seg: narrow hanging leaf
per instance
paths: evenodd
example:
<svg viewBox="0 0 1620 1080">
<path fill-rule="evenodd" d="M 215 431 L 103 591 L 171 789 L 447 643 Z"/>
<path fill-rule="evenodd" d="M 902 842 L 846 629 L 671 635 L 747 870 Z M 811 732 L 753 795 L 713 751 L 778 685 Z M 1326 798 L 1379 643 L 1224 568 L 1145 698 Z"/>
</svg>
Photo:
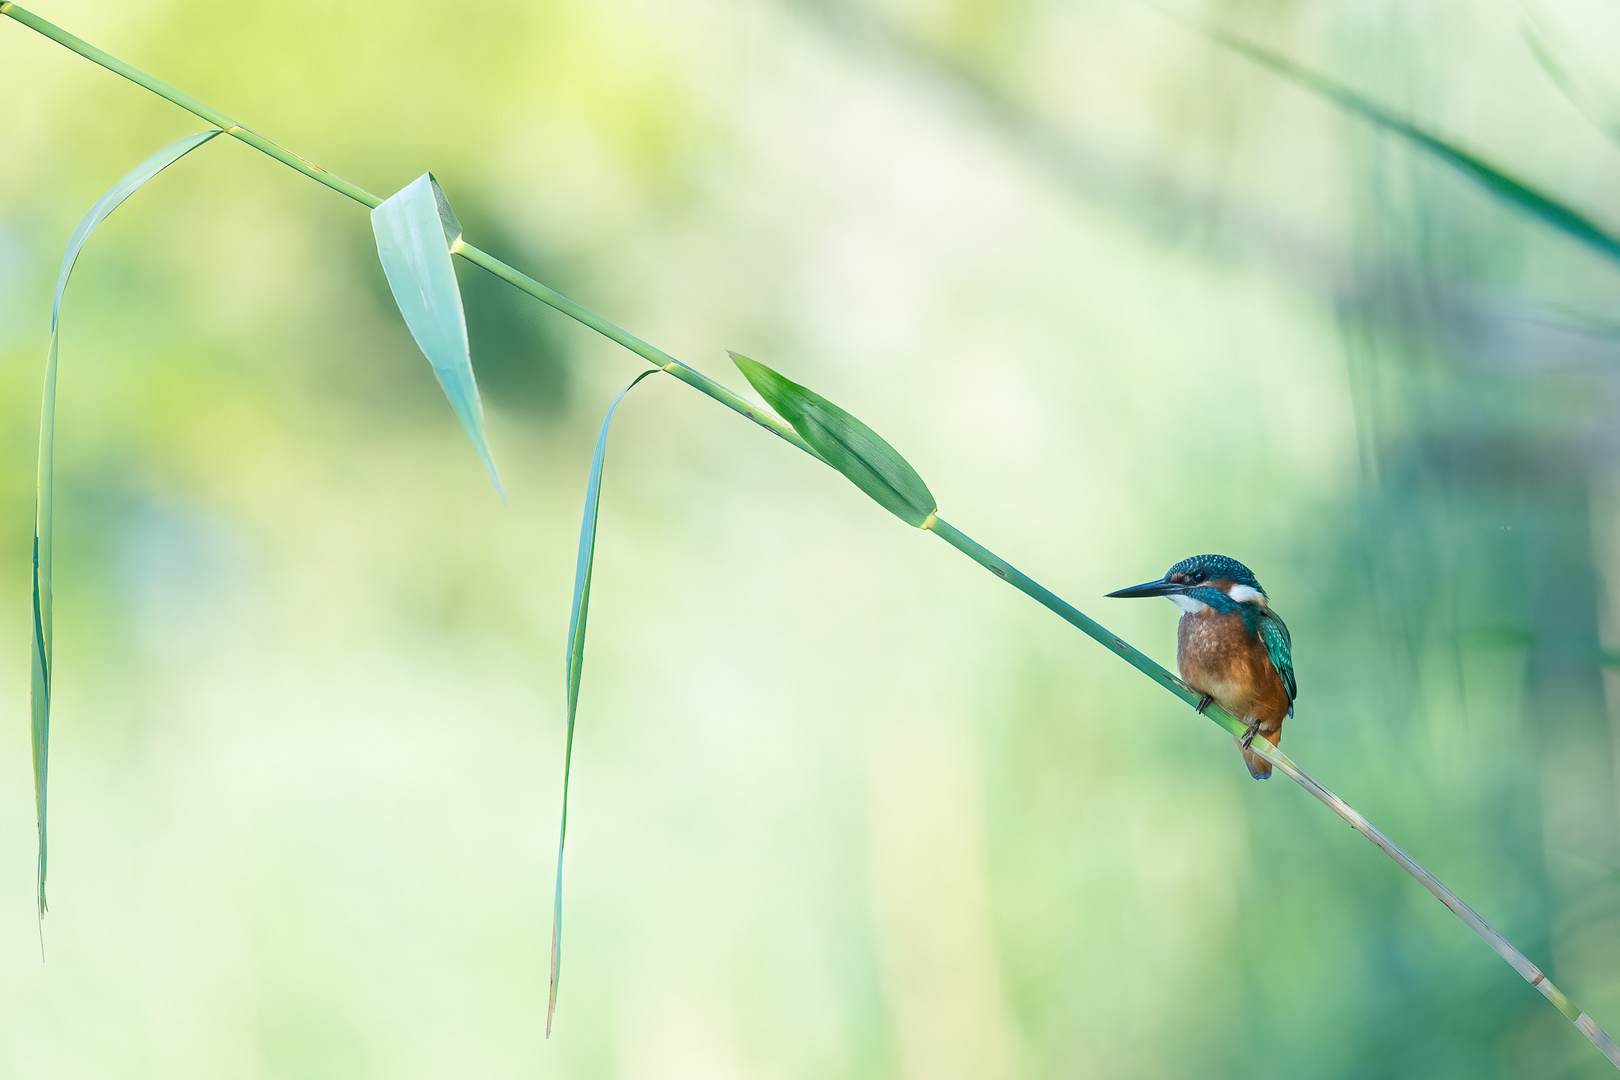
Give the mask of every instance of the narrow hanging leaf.
<svg viewBox="0 0 1620 1080">
<path fill-rule="evenodd" d="M 567 822 L 567 801 L 578 698 L 581 681 L 601 482 L 610 425 L 618 405 L 638 382 L 659 370 L 654 368 L 637 375 L 616 397 L 605 414 L 598 436 L 588 481 L 576 566 L 567 654 L 567 720 L 561 818 L 554 900 L 549 996 L 546 1029 L 549 1038 L 557 999 L 559 978 L 563 856 Z"/>
<path fill-rule="evenodd" d="M 53 464 L 59 316 L 68 279 L 83 246 L 95 228 L 133 192 L 173 162 L 220 133 L 220 129 L 210 129 L 183 138 L 152 155 L 105 192 L 80 221 L 72 233 L 63 256 L 53 302 L 50 339 L 42 402 L 36 496 L 36 524 L 33 555 L 33 592 L 31 729 L 38 837 L 37 870 L 37 908 L 41 918 L 46 910 L 48 761 L 53 652 L 52 577 Z"/>
<path fill-rule="evenodd" d="M 851 414 L 812 391 L 784 377 L 759 362 L 733 352 L 729 354 L 753 387 L 825 460 L 876 501 L 912 526 L 921 527 L 938 506 L 918 473 L 888 442 Z"/>
<path fill-rule="evenodd" d="M 483 410 L 471 364 L 465 317 L 451 254 L 461 237 L 461 227 L 437 182 L 429 172 L 372 209 L 371 217 L 381 262 L 396 303 L 421 351 L 428 359 L 441 386 L 499 493 L 505 495 L 485 437 Z"/>
<path fill-rule="evenodd" d="M 1609 257 L 1620 261 L 1620 239 L 1585 215 L 1475 155 L 1423 129 L 1348 88 L 1246 40 L 1212 31 L 1212 37 L 1263 67 L 1386 130 L 1400 136 L 1477 182 L 1493 195 Z"/>
</svg>

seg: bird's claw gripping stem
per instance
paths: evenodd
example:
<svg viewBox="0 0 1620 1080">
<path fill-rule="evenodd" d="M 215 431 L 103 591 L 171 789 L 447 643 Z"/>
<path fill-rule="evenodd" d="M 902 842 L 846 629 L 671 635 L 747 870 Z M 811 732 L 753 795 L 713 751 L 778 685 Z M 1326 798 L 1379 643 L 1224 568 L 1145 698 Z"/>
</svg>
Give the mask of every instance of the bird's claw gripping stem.
<svg viewBox="0 0 1620 1080">
<path fill-rule="evenodd" d="M 1195 708 L 1195 712 L 1200 715 L 1204 714 L 1206 708 L 1212 703 L 1213 699 L 1211 695 L 1206 693 L 1202 695 L 1200 700 Z"/>
<path fill-rule="evenodd" d="M 1261 721 L 1257 719 L 1249 723 L 1244 734 L 1239 741 L 1240 746 L 1245 750 L 1250 749 L 1252 742 L 1256 735 L 1261 725 Z"/>
</svg>

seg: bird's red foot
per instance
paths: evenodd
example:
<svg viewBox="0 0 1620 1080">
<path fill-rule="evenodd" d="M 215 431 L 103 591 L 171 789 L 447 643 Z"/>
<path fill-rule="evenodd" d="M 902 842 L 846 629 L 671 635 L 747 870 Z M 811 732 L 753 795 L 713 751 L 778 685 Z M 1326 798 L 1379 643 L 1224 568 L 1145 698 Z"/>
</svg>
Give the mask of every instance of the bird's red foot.
<svg viewBox="0 0 1620 1080">
<path fill-rule="evenodd" d="M 1239 741 L 1240 746 L 1245 750 L 1249 750 L 1253 740 L 1258 732 L 1261 725 L 1261 721 L 1257 719 L 1250 722 L 1244 734 Z"/>
<path fill-rule="evenodd" d="M 1201 699 L 1195 708 L 1195 712 L 1200 715 L 1203 715 L 1206 708 L 1211 704 L 1213 700 L 1212 696 L 1206 693 L 1202 695 Z"/>
</svg>

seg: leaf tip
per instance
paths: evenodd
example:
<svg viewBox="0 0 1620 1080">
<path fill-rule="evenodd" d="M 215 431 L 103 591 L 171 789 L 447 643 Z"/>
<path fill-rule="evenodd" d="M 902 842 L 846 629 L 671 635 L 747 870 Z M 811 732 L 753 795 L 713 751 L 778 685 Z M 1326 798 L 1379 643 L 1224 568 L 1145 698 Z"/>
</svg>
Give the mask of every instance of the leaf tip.
<svg viewBox="0 0 1620 1080">
<path fill-rule="evenodd" d="M 559 960 L 559 944 L 554 934 L 552 945 L 552 953 L 548 1005 L 547 1009 L 545 1034 L 547 1039 L 551 1036 L 557 999 L 557 992 Z"/>
</svg>

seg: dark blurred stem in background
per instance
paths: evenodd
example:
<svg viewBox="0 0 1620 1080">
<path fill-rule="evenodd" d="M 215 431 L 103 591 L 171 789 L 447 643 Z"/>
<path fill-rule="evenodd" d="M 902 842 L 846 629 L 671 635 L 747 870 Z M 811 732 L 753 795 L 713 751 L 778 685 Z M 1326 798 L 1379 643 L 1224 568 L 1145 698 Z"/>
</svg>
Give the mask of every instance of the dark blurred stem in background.
<svg viewBox="0 0 1620 1080">
<path fill-rule="evenodd" d="M 1521 794 L 1480 808 L 1494 833 L 1536 873 L 1543 902 L 1531 948 L 1601 972 L 1620 963 L 1620 821 L 1617 817 L 1613 732 L 1603 694 L 1590 490 L 1611 471 L 1620 352 L 1613 326 L 1496 291 L 1482 298 L 1471 284 L 1468 256 L 1480 242 L 1434 251 L 1436 224 L 1456 220 L 1449 185 L 1406 219 L 1386 203 L 1371 208 L 1357 236 L 1377 238 L 1348 252 L 1245 203 L 1243 193 L 1193 186 L 1150 162 L 1125 163 L 1050 120 L 966 59 L 849 0 L 785 0 L 832 37 L 939 86 L 986 126 L 1003 147 L 1073 195 L 1166 244 L 1195 245 L 1218 258 L 1257 264 L 1291 284 L 1320 293 L 1340 313 L 1364 469 L 1363 529 L 1346 538 L 1345 565 L 1359 564 L 1395 636 L 1389 660 L 1405 675 L 1386 691 L 1387 716 L 1421 717 L 1424 639 L 1443 638 L 1459 695 L 1463 692 L 1464 645 L 1478 646 L 1482 628 L 1526 649 L 1522 722 L 1537 759 L 1505 767 Z M 1602 226 L 1468 154 L 1273 53 L 1195 24 L 1184 24 L 1417 145 L 1398 159 L 1435 173 L 1430 154 L 1514 207 L 1603 253 L 1613 253 L 1615 240 Z M 1405 1042 L 1417 1052 L 1425 1035 L 1415 1031 L 1432 987 L 1419 977 L 1389 980 L 1405 1003 L 1370 1041 L 1367 1061 L 1393 1061 Z M 1393 741 L 1417 736 L 1425 725 L 1405 722 L 1385 733 Z M 1423 782 L 1392 762 L 1396 780 Z M 1541 62 L 1564 74 L 1540 42 Z M 1508 1013 L 1480 1025 L 1513 1023 Z"/>
<path fill-rule="evenodd" d="M 1479 379 L 1467 362 L 1490 352 L 1465 350 L 1441 360 L 1444 378 L 1428 380 L 1428 393 L 1413 398 L 1419 423 L 1383 423 L 1381 395 L 1363 393 L 1358 403 L 1363 429 L 1399 433 L 1364 449 L 1382 479 L 1369 498 L 1389 502 L 1374 519 L 1417 531 L 1407 547 L 1431 567 L 1454 567 L 1456 560 L 1443 529 L 1430 529 L 1422 515 L 1457 489 L 1480 496 L 1486 522 L 1507 515 L 1526 524 L 1507 560 L 1481 563 L 1508 602 L 1525 601 L 1530 647 L 1525 706 L 1538 735 L 1544 832 L 1614 865 L 1617 860 L 1612 745 L 1602 703 L 1588 494 L 1594 466 L 1590 440 L 1571 438 L 1568 424 L 1525 432 L 1499 426 L 1499 409 L 1474 409 Z M 1118 169 L 985 80 L 836 0 L 796 0 L 842 32 L 890 51 L 960 89 L 1014 148 L 1051 172 L 1076 194 L 1106 202 L 1156 236 L 1172 237 L 1183 224 L 1219 215 L 1235 220 L 1224 200 L 1189 189 L 1152 169 Z M 458 253 L 608 337 L 818 458 L 793 429 L 754 409 L 730 391 L 652 346 L 470 245 Z M 233 122 L 229 118 L 7 2 L 0 2 L 1 12 L 223 128 L 226 132 L 368 207 L 378 198 Z M 1226 231 L 1269 257 L 1278 269 L 1336 296 L 1341 294 L 1339 263 L 1257 214 L 1246 214 Z M 1592 951 L 1620 938 L 1620 910 L 1612 880 L 1604 891 L 1562 886 L 1559 931 L 1566 949 Z M 1618 1065 L 1620 1057 L 1613 1043 L 1498 934 L 1469 923 L 1510 961 Z M 1441 330 L 1422 345 L 1438 354 L 1463 339 L 1455 306 L 1443 301 L 1425 313 Z M 1344 307 L 1351 322 L 1387 329 L 1412 313 L 1375 304 Z M 1399 597 L 1426 612 L 1408 625 L 1425 625 L 1437 573 Z M 1324 789 L 1314 793 L 1379 844 L 1380 835 Z M 1004 578 L 1010 575 L 994 556 L 962 537 L 958 546 Z M 1435 892 L 1433 878 L 1386 841 L 1378 845 Z M 1383 280 L 1423 279 L 1420 259 L 1415 272 L 1398 267 Z M 1394 481 L 1412 470 L 1411 499 Z M 1449 284 L 1429 282 L 1433 296 L 1449 296 Z M 1369 536 L 1373 549 L 1390 544 L 1388 536 Z M 1509 398 L 1536 397 L 1508 386 Z M 1309 791 L 1315 782 L 1294 775 Z"/>
<path fill-rule="evenodd" d="M 1609 318 L 1544 306 L 1527 299 L 1478 294 L 1461 278 L 1438 280 L 1418 266 L 1384 252 L 1350 251 L 1298 221 L 1283 221 L 1231 188 L 1197 184 L 1148 159 L 1128 161 L 1053 120 L 966 61 L 849 0 L 784 0 L 784 4 L 833 37 L 938 87 L 960 104 L 1015 158 L 1026 163 L 1075 199 L 1103 210 L 1166 246 L 1191 248 L 1218 259 L 1260 267 L 1297 289 L 1312 291 L 1337 307 L 1354 297 L 1370 260 L 1379 274 L 1401 280 L 1407 290 L 1426 290 L 1433 302 L 1427 317 L 1454 320 L 1453 333 L 1472 336 L 1479 347 L 1498 351 L 1509 338 L 1511 346 L 1549 349 L 1567 362 L 1611 361 L 1619 355 L 1620 327 Z M 1391 318 L 1397 331 L 1408 327 L 1407 311 L 1400 307 L 1364 309 L 1362 319 Z M 1212 43 L 1231 48 L 1238 42 L 1187 23 L 1187 32 L 1212 34 Z"/>
</svg>

